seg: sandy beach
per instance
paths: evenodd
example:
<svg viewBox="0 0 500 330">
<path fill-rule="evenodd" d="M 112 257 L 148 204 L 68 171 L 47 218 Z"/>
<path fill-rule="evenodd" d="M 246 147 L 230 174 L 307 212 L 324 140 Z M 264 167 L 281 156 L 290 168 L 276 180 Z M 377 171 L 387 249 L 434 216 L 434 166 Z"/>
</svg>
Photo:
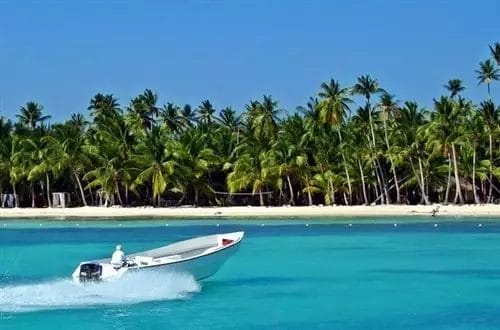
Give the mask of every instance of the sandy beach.
<svg viewBox="0 0 500 330">
<path fill-rule="evenodd" d="M 166 217 L 170 218 L 179 217 L 191 218 L 206 217 L 314 217 L 357 216 L 361 217 L 372 216 L 432 216 L 434 209 L 436 217 L 443 216 L 500 216 L 500 205 L 449 205 L 445 206 L 439 205 L 383 205 L 375 206 L 334 206 L 276 207 L 179 207 L 162 208 L 142 207 L 129 208 L 113 207 L 108 208 L 98 207 L 52 208 L 22 208 L 0 209 L 0 218 L 29 218 L 52 217 L 56 218 L 73 217 L 89 218 L 100 217 Z"/>
</svg>

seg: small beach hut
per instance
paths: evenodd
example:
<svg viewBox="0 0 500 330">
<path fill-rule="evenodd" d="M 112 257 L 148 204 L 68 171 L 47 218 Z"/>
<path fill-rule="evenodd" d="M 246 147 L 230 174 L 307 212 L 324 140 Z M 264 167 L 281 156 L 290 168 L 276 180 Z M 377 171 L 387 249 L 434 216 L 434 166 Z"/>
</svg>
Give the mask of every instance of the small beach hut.
<svg viewBox="0 0 500 330">
<path fill-rule="evenodd" d="M 16 207 L 17 201 L 18 203 L 18 198 L 17 194 L 0 194 L 0 207 L 3 208 L 12 208 Z"/>
<path fill-rule="evenodd" d="M 57 208 L 64 208 L 70 205 L 70 194 L 66 192 L 56 192 L 52 193 L 52 207 Z"/>
</svg>

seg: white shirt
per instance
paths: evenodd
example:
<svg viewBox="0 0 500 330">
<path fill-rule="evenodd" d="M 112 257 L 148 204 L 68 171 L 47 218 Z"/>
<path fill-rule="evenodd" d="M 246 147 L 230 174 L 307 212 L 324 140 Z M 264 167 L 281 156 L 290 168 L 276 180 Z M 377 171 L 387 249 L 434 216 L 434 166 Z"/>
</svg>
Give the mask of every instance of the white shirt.
<svg viewBox="0 0 500 330">
<path fill-rule="evenodd" d="M 112 255 L 111 262 L 112 265 L 121 267 L 123 264 L 125 260 L 125 256 L 124 252 L 120 250 L 116 250 Z"/>
</svg>

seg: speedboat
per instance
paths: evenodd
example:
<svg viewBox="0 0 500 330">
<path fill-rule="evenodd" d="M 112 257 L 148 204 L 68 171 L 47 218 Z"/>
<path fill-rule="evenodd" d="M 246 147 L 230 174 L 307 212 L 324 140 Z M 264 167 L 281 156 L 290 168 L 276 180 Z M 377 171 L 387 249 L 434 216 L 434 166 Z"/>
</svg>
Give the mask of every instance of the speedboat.
<svg viewBox="0 0 500 330">
<path fill-rule="evenodd" d="M 121 267 L 117 267 L 111 264 L 111 258 L 91 261 L 87 261 L 81 262 L 72 274 L 73 279 L 78 282 L 84 282 L 105 281 L 117 279 L 132 271 L 149 271 L 172 272 L 189 273 L 197 280 L 201 280 L 209 277 L 215 274 L 218 270 L 231 255 L 236 252 L 244 236 L 244 231 L 198 237 L 186 240 L 167 245 L 162 247 L 133 254 L 127 256 L 126 260 Z"/>
</svg>

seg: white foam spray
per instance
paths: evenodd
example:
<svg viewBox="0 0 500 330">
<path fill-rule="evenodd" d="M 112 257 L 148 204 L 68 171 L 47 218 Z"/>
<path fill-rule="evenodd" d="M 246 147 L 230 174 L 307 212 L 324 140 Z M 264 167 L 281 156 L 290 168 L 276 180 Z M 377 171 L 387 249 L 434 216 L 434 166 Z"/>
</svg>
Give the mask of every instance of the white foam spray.
<svg viewBox="0 0 500 330">
<path fill-rule="evenodd" d="M 108 282 L 80 284 L 74 282 L 70 279 L 62 279 L 34 284 L 28 284 L 0 287 L 0 312 L 22 312 L 49 309 L 82 308 L 103 305 L 130 304 L 152 301 L 182 299 L 189 298 L 192 294 L 200 291 L 200 286 L 191 275 L 171 273 L 138 272 L 129 274 L 118 280 Z"/>
</svg>

